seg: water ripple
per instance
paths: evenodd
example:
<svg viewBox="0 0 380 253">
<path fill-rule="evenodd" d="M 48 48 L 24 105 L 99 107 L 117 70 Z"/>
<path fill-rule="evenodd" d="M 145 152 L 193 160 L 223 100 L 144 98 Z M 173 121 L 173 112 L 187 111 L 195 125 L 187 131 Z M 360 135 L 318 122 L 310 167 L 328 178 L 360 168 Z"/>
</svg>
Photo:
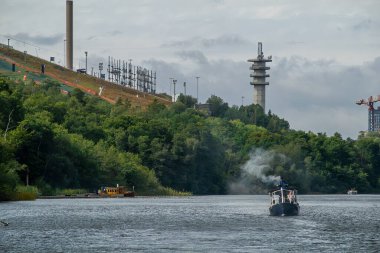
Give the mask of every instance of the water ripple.
<svg viewBox="0 0 380 253">
<path fill-rule="evenodd" d="M 9 202 L 0 204 L 0 217 L 11 225 L 0 227 L 0 252 L 280 252 L 378 252 L 380 245 L 378 236 L 380 232 L 380 195 L 359 195 L 355 196 L 337 195 L 323 195 L 321 196 L 300 196 L 301 215 L 293 217 L 272 217 L 268 215 L 268 196 L 210 196 L 175 198 L 90 199 L 40 200 L 29 202 Z"/>
</svg>

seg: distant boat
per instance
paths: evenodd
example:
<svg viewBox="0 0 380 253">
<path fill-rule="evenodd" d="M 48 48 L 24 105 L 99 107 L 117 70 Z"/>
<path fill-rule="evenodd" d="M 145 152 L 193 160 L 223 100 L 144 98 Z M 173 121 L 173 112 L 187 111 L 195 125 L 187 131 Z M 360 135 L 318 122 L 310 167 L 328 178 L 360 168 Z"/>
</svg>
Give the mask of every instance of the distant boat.
<svg viewBox="0 0 380 253">
<path fill-rule="evenodd" d="M 288 189 L 286 184 L 282 182 L 281 182 L 279 186 L 279 189 L 274 190 L 269 193 L 270 197 L 270 205 L 269 209 L 271 217 L 272 216 L 291 216 L 298 215 L 300 210 L 299 203 L 298 205 L 296 193 L 297 195 L 297 190 L 293 189 Z"/>
<path fill-rule="evenodd" d="M 358 193 L 356 189 L 353 188 L 353 189 L 348 190 L 347 193 L 349 195 L 356 195 Z"/>
<path fill-rule="evenodd" d="M 98 195 L 101 197 L 135 197 L 134 186 L 132 191 L 128 191 L 126 187 L 117 185 L 116 187 L 101 187 L 98 191 Z"/>
</svg>

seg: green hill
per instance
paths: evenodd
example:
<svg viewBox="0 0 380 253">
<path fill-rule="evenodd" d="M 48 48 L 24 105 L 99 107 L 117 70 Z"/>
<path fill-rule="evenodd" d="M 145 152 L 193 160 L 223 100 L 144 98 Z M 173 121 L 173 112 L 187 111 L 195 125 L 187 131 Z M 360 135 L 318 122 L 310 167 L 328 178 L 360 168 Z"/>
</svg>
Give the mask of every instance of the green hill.
<svg viewBox="0 0 380 253">
<path fill-rule="evenodd" d="M 65 68 L 61 66 L 28 54 L 26 54 L 2 44 L 0 46 L 0 76 L 7 76 L 16 79 L 23 80 L 25 74 L 28 80 L 29 79 L 40 82 L 48 78 L 55 80 L 61 83 L 63 89 L 68 90 L 67 86 L 72 88 L 79 88 L 84 92 L 93 95 L 98 95 L 100 85 L 104 87 L 101 98 L 111 103 L 115 103 L 118 100 L 128 100 L 132 106 L 146 108 L 152 101 L 156 100 L 166 105 L 170 104 L 170 98 L 166 96 L 154 95 L 138 91 L 127 87 L 123 87 L 95 77 L 85 74 L 78 73 Z M 45 74 L 41 74 L 41 63 L 46 65 Z M 16 64 L 16 72 L 12 72 L 12 63 Z"/>
</svg>

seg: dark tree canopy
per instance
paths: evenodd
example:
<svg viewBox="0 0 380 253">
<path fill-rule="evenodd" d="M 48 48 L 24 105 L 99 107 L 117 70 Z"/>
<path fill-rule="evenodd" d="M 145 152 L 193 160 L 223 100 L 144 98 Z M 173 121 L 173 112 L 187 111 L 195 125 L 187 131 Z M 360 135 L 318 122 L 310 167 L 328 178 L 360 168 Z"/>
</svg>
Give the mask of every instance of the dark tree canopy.
<svg viewBox="0 0 380 253">
<path fill-rule="evenodd" d="M 230 183 L 240 179 L 244 173 L 243 166 L 257 149 L 271 153 L 266 175 L 282 175 L 302 192 L 341 193 L 354 186 L 361 192 L 380 192 L 380 134 L 361 135 L 358 140 L 344 139 L 338 133 L 332 136 L 288 129 L 289 123 L 271 112 L 265 114 L 259 105 L 230 106 L 220 98 L 213 95 L 207 101 L 210 107 L 211 116 L 195 109 L 196 99 L 190 96 L 179 95 L 177 102 L 167 107 L 155 101 L 143 111 L 139 108 L 133 108 L 128 101 L 120 101 L 115 105 L 111 105 L 93 96 L 88 96 L 79 90 L 74 90 L 70 96 L 61 94 L 58 83 L 48 80 L 38 86 L 33 83 L 18 84 L 5 79 L 0 79 L 0 199 L 8 199 L 17 184 L 25 184 L 27 174 L 31 185 L 35 185 L 44 193 L 56 188 L 84 188 L 92 191 L 103 185 L 117 184 L 132 186 L 141 194 L 166 194 L 170 188 L 179 191 L 187 191 L 197 194 L 228 194 Z"/>
</svg>

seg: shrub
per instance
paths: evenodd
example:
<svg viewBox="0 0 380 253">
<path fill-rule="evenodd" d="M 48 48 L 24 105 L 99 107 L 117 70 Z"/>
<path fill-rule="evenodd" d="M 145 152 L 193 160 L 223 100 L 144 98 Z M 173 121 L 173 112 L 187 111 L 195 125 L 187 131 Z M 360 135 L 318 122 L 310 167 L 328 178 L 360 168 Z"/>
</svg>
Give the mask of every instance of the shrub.
<svg viewBox="0 0 380 253">
<path fill-rule="evenodd" d="M 14 195 L 13 200 L 21 201 L 34 200 L 37 198 L 38 194 L 38 188 L 34 186 L 25 186 L 19 185 L 16 187 L 16 191 Z"/>
<path fill-rule="evenodd" d="M 88 192 L 87 190 L 83 189 L 63 189 L 61 190 L 57 190 L 57 195 L 74 196 L 80 194 L 84 194 Z"/>
</svg>

